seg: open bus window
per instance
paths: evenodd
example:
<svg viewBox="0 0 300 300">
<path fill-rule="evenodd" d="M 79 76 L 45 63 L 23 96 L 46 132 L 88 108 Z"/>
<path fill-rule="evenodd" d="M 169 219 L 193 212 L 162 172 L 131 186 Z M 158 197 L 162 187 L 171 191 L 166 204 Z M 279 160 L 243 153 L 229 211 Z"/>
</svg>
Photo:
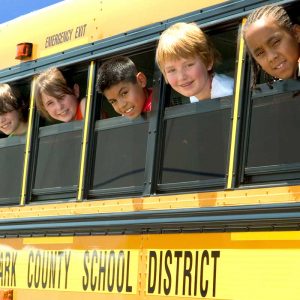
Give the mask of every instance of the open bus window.
<svg viewBox="0 0 300 300">
<path fill-rule="evenodd" d="M 2 83 L 0 85 L 0 126 L 1 130 L 0 149 L 0 204 L 18 204 L 20 200 L 22 178 L 27 128 L 28 124 L 28 112 L 30 88 L 30 79 L 26 79 L 18 82 Z"/>
<path fill-rule="evenodd" d="M 129 119 L 133 119 L 148 112 L 151 108 L 152 86 L 154 67 L 153 57 L 145 59 L 145 55 L 140 54 L 133 56 L 119 55 L 108 59 L 104 61 L 98 70 L 97 79 L 97 90 L 101 93 L 98 97 L 98 102 L 100 102 L 101 109 L 97 108 L 98 119 L 110 118 L 118 116 L 123 116 Z M 151 54 L 148 50 L 147 52 L 150 57 L 154 55 L 153 50 Z"/>
<path fill-rule="evenodd" d="M 179 95 L 170 89 L 170 92 L 166 94 L 166 105 L 164 119 L 164 142 L 163 153 L 161 161 L 161 172 L 158 187 L 159 191 L 166 191 L 174 189 L 186 188 L 191 189 L 202 187 L 220 186 L 224 185 L 225 181 L 227 161 L 228 157 L 230 121 L 232 102 L 232 95 L 190 103 L 190 99 Z M 237 33 L 237 28 L 230 28 L 221 32 L 209 32 L 210 37 L 214 42 L 221 53 L 224 63 L 217 65 L 216 73 L 225 74 L 232 77 L 234 73 Z"/>
<path fill-rule="evenodd" d="M 125 116 L 120 116 L 115 114 L 114 110 L 111 106 L 106 112 L 111 112 L 110 117 L 96 122 L 95 127 L 94 164 L 92 178 L 90 195 L 112 194 L 117 192 L 132 194 L 141 193 L 143 187 L 147 144 L 149 123 L 147 119 L 149 112 L 145 112 L 134 118 L 129 118 Z M 137 70 L 144 73 L 147 78 L 147 89 L 151 89 L 154 67 L 154 50 L 149 50 L 144 52 L 128 56 L 135 63 Z M 102 98 L 103 106 L 112 105 L 108 103 L 106 99 Z"/>
<path fill-rule="evenodd" d="M 299 60 L 297 54 L 299 41 L 297 41 L 297 38 L 291 40 L 295 42 L 286 46 L 287 42 L 284 40 L 282 43 L 286 48 L 277 52 L 270 52 L 271 55 L 277 59 L 281 55 L 285 55 L 285 59 L 289 60 L 289 65 L 285 71 L 276 70 L 272 68 L 273 59 L 268 63 L 266 63 L 270 58 L 264 62 L 264 66 L 270 73 L 266 72 L 256 61 L 253 55 L 250 55 L 249 48 L 247 52 L 251 62 L 252 76 L 251 84 L 255 89 L 257 84 L 259 90 L 259 85 L 268 84 L 272 89 L 272 84 L 277 80 L 281 78 L 288 78 L 286 77 L 280 77 L 279 74 L 287 74 L 284 76 L 289 76 L 289 68 L 293 68 L 294 66 L 297 68 L 296 72 L 298 72 L 296 75 L 299 80 Z M 287 13 L 290 19 L 288 22 L 286 19 L 286 23 L 290 23 L 294 25 L 300 26 L 300 14 L 299 16 L 300 5 L 299 1 L 295 2 L 286 3 L 283 7 Z M 296 57 L 291 55 L 292 52 L 296 53 Z M 286 52 L 287 53 L 280 54 L 280 51 Z M 291 32 L 292 36 L 294 36 L 293 30 Z M 276 73 L 277 77 L 273 77 Z M 273 75 L 270 74 L 272 71 Z M 263 57 L 268 57 L 267 55 Z M 275 53 L 277 54 L 275 57 Z"/>
<path fill-rule="evenodd" d="M 42 118 L 45 119 L 45 125 L 60 123 L 66 123 L 74 121 L 80 121 L 84 119 L 86 97 L 87 71 L 75 71 L 72 69 L 63 69 L 52 67 L 43 71 L 37 76 L 36 83 L 35 98 L 37 109 Z"/>
<path fill-rule="evenodd" d="M 268 181 L 296 178 L 300 179 L 300 160 L 299 156 L 300 148 L 300 143 L 297 137 L 300 126 L 300 80 L 281 80 L 273 83 L 272 88 L 265 84 L 259 85 L 252 95 L 251 116 L 251 120 L 249 132 L 248 151 L 246 160 L 245 177 L 245 182 Z M 285 177 L 281 173 L 286 173 Z"/>
<path fill-rule="evenodd" d="M 215 32 L 213 31 L 208 33 L 209 37 L 213 44 L 215 48 L 219 53 L 220 57 L 215 65 L 215 71 L 214 69 L 215 74 L 221 74 L 232 78 L 234 77 L 235 65 L 236 42 L 237 40 L 237 29 L 228 28 L 230 29 L 225 29 L 221 31 Z M 171 94 L 169 100 L 166 104 L 166 106 L 171 106 L 185 104 L 191 103 L 189 97 L 186 97 L 172 89 L 171 90 Z"/>
<path fill-rule="evenodd" d="M 53 100 L 54 94 L 49 97 L 50 105 L 57 109 L 56 114 L 61 115 L 61 119 L 53 122 L 53 117 L 52 119 L 40 117 L 40 126 L 38 136 L 37 155 L 35 165 L 35 175 L 33 185 L 33 200 L 51 199 L 51 194 L 54 198 L 58 195 L 65 195 L 62 197 L 75 197 L 79 171 L 83 122 L 82 120 L 83 116 L 77 120 L 73 120 L 67 121 L 69 115 L 72 109 L 69 105 L 69 99 L 62 103 L 58 101 Z M 88 69 L 87 65 L 82 65 L 61 70 L 69 89 L 76 84 L 79 92 L 78 99 L 84 98 L 86 93 Z M 79 100 L 76 105 L 79 110 Z M 70 94 L 66 97 L 71 97 L 75 95 Z"/>
</svg>

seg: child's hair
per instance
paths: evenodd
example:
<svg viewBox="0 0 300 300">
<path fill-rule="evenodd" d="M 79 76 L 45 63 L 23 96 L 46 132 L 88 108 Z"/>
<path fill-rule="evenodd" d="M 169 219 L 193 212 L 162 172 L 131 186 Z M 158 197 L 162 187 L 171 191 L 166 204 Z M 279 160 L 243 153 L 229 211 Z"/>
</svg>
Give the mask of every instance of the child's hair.
<svg viewBox="0 0 300 300">
<path fill-rule="evenodd" d="M 20 94 L 17 89 L 14 88 L 8 84 L 4 83 L 0 83 L 0 114 L 2 114 L 16 110 L 19 111 L 20 121 L 25 122 L 27 122 L 28 116 L 28 107 L 21 97 L 20 98 Z"/>
<path fill-rule="evenodd" d="M 209 72 L 213 72 L 214 66 L 219 59 L 220 55 L 210 40 L 202 30 L 198 27 L 196 23 L 187 23 L 181 22 L 175 24 L 171 26 L 162 33 L 157 47 L 156 54 L 156 61 L 160 69 L 165 77 L 164 64 L 166 60 L 173 59 L 194 57 L 198 56 L 207 68 L 212 63 L 212 70 Z"/>
<path fill-rule="evenodd" d="M 42 94 L 46 94 L 46 95 L 60 99 L 67 95 L 74 95 L 73 88 L 69 87 L 68 83 L 66 79 L 58 68 L 53 67 L 39 74 L 36 80 L 35 95 L 35 99 L 37 108 L 41 115 L 50 120 L 52 119 L 46 110 L 43 104 L 42 98 Z"/>
<path fill-rule="evenodd" d="M 122 56 L 118 56 L 104 62 L 100 67 L 98 71 L 97 78 L 96 86 L 99 93 L 103 93 L 104 91 L 112 86 L 117 84 L 121 82 L 130 82 L 134 84 L 137 80 L 136 76 L 138 73 L 137 69 L 134 63 L 130 58 Z"/>
<path fill-rule="evenodd" d="M 291 20 L 285 9 L 281 6 L 275 5 L 267 5 L 259 8 L 250 13 L 245 24 L 243 28 L 243 35 L 247 49 L 248 53 L 250 54 L 250 51 L 249 51 L 245 37 L 247 31 L 250 25 L 254 23 L 263 17 L 267 17 L 269 16 L 273 17 L 280 27 L 284 28 L 288 31 L 292 31 L 292 27 L 293 25 Z M 255 87 L 260 71 L 262 70 L 260 66 L 251 55 L 250 55 L 251 64 L 253 69 L 252 76 L 252 87 Z M 275 80 L 272 76 L 264 72 L 264 76 L 267 83 L 271 84 Z"/>
</svg>

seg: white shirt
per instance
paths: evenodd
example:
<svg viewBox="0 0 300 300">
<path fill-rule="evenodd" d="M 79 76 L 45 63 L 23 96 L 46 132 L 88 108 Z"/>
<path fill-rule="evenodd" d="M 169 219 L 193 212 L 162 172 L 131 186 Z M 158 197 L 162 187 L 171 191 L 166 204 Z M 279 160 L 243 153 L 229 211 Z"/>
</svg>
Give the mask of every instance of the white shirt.
<svg viewBox="0 0 300 300">
<path fill-rule="evenodd" d="M 234 82 L 233 78 L 223 74 L 219 74 L 215 73 L 213 77 L 211 91 L 211 99 L 215 98 L 224 97 L 228 96 L 233 94 Z M 190 100 L 191 103 L 198 102 L 199 100 L 196 96 L 192 96 L 191 95 Z"/>
</svg>

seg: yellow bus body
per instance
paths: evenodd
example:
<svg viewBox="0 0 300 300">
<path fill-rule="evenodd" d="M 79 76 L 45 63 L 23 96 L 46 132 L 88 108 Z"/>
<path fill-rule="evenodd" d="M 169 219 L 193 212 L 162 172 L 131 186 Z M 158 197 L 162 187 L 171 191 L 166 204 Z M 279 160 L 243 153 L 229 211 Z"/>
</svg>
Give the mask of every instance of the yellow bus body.
<svg viewBox="0 0 300 300">
<path fill-rule="evenodd" d="M 63 1 L 56 4 L 20 17 L 14 20 L 0 25 L 0 40 L 3 41 L 1 46 L 0 53 L 1 58 L 0 65 L 0 69 L 11 67 L 21 63 L 15 59 L 16 53 L 16 48 L 18 43 L 28 42 L 33 44 L 33 51 L 32 56 L 29 60 L 33 60 L 57 53 L 79 46 L 90 43 L 132 30 L 134 29 L 207 7 L 221 2 L 217 0 L 206 1 L 190 0 L 183 2 L 179 0 L 154 1 L 148 0 L 143 1 L 143 5 L 137 0 L 130 1 L 130 6 L 126 1 L 110 0 L 90 0 L 86 1 L 78 0 Z"/>
<path fill-rule="evenodd" d="M 229 299 L 238 300 L 271 299 L 277 300 L 285 298 L 292 300 L 299 299 L 300 288 L 298 282 L 300 274 L 300 232 L 266 232 L 196 233 L 152 235 L 132 235 L 80 237 L 51 237 L 6 239 L 0 242 L 0 276 L 0 286 L 13 293 L 13 299 L 64 299 L 126 299 L 130 300 L 149 299 L 165 299 L 169 297 L 176 299 Z"/>
<path fill-rule="evenodd" d="M 103 200 L 97 200 L 85 202 L 76 202 L 60 203 L 41 205 L 14 207 L 0 207 L 0 213 L 2 218 L 9 219 L 51 216 L 55 216 L 78 215 L 96 213 L 101 214 L 112 213 L 161 210 L 165 209 L 172 210 L 187 208 L 224 207 L 236 206 L 269 204 L 292 203 L 300 202 L 300 186 L 296 186 L 263 188 L 253 189 L 246 189 L 231 191 L 203 192 L 199 193 L 144 197 Z"/>
<path fill-rule="evenodd" d="M 265 222 L 260 228 L 247 232 L 247 224 L 237 217 L 236 222 L 227 232 L 226 224 L 222 227 L 224 232 L 214 232 L 214 228 L 193 228 L 193 220 L 184 233 L 181 228 L 166 224 L 166 232 L 157 228 L 151 228 L 151 224 L 141 221 L 141 232 L 114 232 L 98 230 L 91 217 L 90 231 L 79 230 L 75 234 L 71 228 L 62 232 L 58 229 L 36 233 L 34 226 L 30 227 L 30 222 L 37 224 L 53 219 L 64 227 L 64 217 L 70 225 L 76 217 L 88 218 L 92 216 L 118 216 L 122 214 L 141 213 L 156 214 L 166 212 L 172 224 L 172 214 L 178 211 L 223 208 L 233 208 L 237 210 L 241 207 L 300 203 L 300 185 L 233 189 L 231 180 L 224 190 L 124 198 L 82 201 L 82 197 L 68 201 L 25 203 L 25 191 L 22 195 L 24 199 L 19 206 L 0 206 L 0 222 L 4 228 L 6 220 L 24 232 L 0 237 L 0 300 L 47 300 L 78 299 L 139 300 L 164 300 L 168 298 L 176 300 L 194 299 L 243 300 L 298 300 L 300 296 L 300 233 L 298 228 L 272 231 L 272 219 Z M 0 25 L 0 70 L 28 64 L 32 61 L 67 51 L 139 28 L 169 19 L 228 1 L 212 0 L 164 0 L 134 0 L 128 1 L 106 0 L 67 0 Z M 33 43 L 33 52 L 31 57 L 20 61 L 16 59 L 16 45 L 23 42 Z M 234 160 L 232 156 L 230 172 L 232 177 Z M 237 110 L 233 117 L 237 123 L 239 117 Z M 235 156 L 233 138 L 231 154 Z M 83 167 L 79 170 L 83 180 L 84 172 Z M 27 179 L 24 175 L 23 188 Z M 142 230 L 149 227 L 154 231 L 148 230 Z M 233 134 L 237 136 L 236 127 Z"/>
</svg>

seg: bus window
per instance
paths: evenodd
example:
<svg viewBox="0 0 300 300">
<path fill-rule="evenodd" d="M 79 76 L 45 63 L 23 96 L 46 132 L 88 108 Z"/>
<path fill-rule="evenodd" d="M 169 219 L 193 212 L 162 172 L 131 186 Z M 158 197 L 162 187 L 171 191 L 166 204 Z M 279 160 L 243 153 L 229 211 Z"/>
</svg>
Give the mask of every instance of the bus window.
<svg viewBox="0 0 300 300">
<path fill-rule="evenodd" d="M 290 178 L 300 178 L 300 161 L 299 157 L 300 143 L 297 137 L 300 124 L 300 81 L 296 80 L 286 80 L 274 82 L 271 87 L 266 84 L 258 85 L 256 90 L 252 94 L 251 117 L 248 147 L 248 153 L 246 161 L 245 178 L 245 182 L 250 182 L 276 180 L 280 180 Z M 276 176 L 276 173 L 286 173 L 286 175 Z M 298 172 L 293 174 L 292 172 Z"/>
<path fill-rule="evenodd" d="M 23 165 L 25 148 L 27 128 L 28 118 L 28 112 L 30 88 L 30 80 L 21 80 L 23 81 L 10 83 L 9 84 L 3 83 L 0 84 L 0 101 L 1 105 L 0 124 L 1 128 L 0 151 L 0 204 L 18 204 L 20 200 L 23 169 Z"/>
<path fill-rule="evenodd" d="M 227 165 L 230 122 L 232 103 L 232 95 L 230 96 L 198 101 L 194 103 L 190 103 L 190 99 L 179 94 L 171 90 L 169 95 L 166 96 L 166 105 L 164 119 L 165 135 L 163 153 L 161 165 L 161 171 L 160 182 L 158 187 L 161 191 L 172 189 L 219 186 L 224 185 Z M 237 32 L 237 28 L 230 28 L 220 32 L 210 32 L 209 36 L 213 41 L 216 47 L 221 53 L 223 60 L 215 69 L 216 74 L 224 74 L 232 77 L 234 73 Z"/>
<path fill-rule="evenodd" d="M 142 112 L 142 114 L 133 118 L 117 115 L 110 103 L 109 105 L 107 99 L 103 95 L 102 102 L 103 106 L 109 109 L 105 111 L 113 113 L 105 119 L 97 121 L 95 127 L 94 168 L 91 195 L 112 194 L 116 191 L 132 194 L 141 193 L 143 187 L 148 133 L 148 116 L 149 112 Z M 147 85 L 143 90 L 151 92 L 152 81 L 154 69 L 154 50 L 149 51 L 129 56 L 136 66 L 137 70 L 144 73 L 147 78 Z"/>
<path fill-rule="evenodd" d="M 235 54 L 236 50 L 237 30 L 230 28 L 228 29 L 223 29 L 222 32 L 216 33 L 214 32 L 208 33 L 209 37 L 218 53 L 220 54 L 220 58 L 218 59 L 216 64 L 215 73 L 220 74 L 224 74 L 230 77 L 234 78 L 235 66 Z M 190 99 L 182 95 L 175 91 L 176 90 L 171 89 L 171 94 L 169 100 L 166 104 L 167 106 L 171 106 L 190 103 Z"/>
<path fill-rule="evenodd" d="M 40 119 L 40 126 L 38 136 L 37 156 L 35 166 L 35 176 L 33 186 L 33 200 L 51 199 L 51 195 L 60 195 L 59 197 L 75 197 L 78 178 L 81 148 L 81 143 L 83 123 L 80 119 L 68 121 L 71 108 L 65 103 L 59 105 L 59 101 L 53 100 L 54 95 L 49 97 L 50 105 L 56 106 L 51 117 L 45 118 L 42 111 Z M 82 99 L 86 95 L 87 77 L 87 65 L 61 70 L 68 85 L 68 89 L 78 84 L 79 95 L 75 95 L 78 99 Z M 54 120 L 55 114 L 63 116 L 60 120 Z M 37 106 L 40 112 L 42 110 Z M 68 94 L 69 97 L 74 95 Z"/>
</svg>

